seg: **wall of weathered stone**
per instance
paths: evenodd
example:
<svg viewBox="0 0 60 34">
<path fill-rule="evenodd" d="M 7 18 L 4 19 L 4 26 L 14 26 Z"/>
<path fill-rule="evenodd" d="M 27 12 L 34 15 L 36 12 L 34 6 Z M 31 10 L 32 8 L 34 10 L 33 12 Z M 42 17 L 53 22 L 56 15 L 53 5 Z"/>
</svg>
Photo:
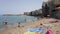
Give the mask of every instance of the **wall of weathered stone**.
<svg viewBox="0 0 60 34">
<path fill-rule="evenodd" d="M 51 16 L 52 17 L 59 18 L 60 20 L 60 11 L 56 10 L 58 11 L 53 11 L 56 7 L 57 6 L 59 5 L 60 7 L 60 0 L 53 0 L 49 2 L 47 2 L 42 4 L 43 7 L 41 8 L 43 9 L 42 12 L 45 13 L 46 13 L 44 10 L 44 6 L 43 5 L 48 4 L 49 9 L 49 13 Z"/>
<path fill-rule="evenodd" d="M 60 20 L 60 11 L 56 11 L 58 12 L 55 14 L 57 18 L 59 18 Z"/>
</svg>

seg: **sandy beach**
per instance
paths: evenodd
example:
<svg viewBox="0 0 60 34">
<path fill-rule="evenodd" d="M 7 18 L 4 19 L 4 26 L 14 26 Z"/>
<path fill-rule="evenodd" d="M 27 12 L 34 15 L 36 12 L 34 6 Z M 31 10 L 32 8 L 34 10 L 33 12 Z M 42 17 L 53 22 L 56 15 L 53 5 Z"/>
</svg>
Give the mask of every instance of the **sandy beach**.
<svg viewBox="0 0 60 34">
<path fill-rule="evenodd" d="M 24 32 L 26 32 L 28 28 L 37 28 L 41 27 L 40 24 L 40 23 L 47 24 L 52 24 L 51 28 L 50 29 L 52 30 L 53 34 L 57 34 L 56 33 L 57 30 L 59 34 L 60 30 L 60 19 L 58 22 L 54 23 L 49 23 L 49 18 L 45 19 L 47 18 L 41 18 L 43 19 L 38 19 L 34 21 L 31 21 L 31 22 L 24 25 L 20 27 L 8 28 L 10 29 L 6 28 L 5 30 L 1 31 L 0 30 L 0 34 L 24 34 Z M 43 28 L 46 30 L 44 33 L 45 34 L 45 33 L 47 30 L 47 28 Z"/>
</svg>

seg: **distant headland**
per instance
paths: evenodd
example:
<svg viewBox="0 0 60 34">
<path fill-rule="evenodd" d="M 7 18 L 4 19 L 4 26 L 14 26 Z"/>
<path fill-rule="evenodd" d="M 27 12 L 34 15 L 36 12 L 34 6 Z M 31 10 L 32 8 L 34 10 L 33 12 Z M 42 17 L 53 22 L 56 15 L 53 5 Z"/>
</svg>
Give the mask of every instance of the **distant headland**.
<svg viewBox="0 0 60 34">
<path fill-rule="evenodd" d="M 3 16 L 23 16 L 25 14 L 3 14 Z"/>
</svg>

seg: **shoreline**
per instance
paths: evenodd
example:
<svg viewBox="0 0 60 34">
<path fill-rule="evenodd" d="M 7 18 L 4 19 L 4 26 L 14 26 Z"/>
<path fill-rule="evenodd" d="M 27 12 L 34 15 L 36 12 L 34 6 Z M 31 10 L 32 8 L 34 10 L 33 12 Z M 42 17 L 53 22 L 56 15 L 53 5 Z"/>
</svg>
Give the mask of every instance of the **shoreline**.
<svg viewBox="0 0 60 34">
<path fill-rule="evenodd" d="M 51 30 L 53 31 L 53 34 L 57 33 L 55 31 L 59 31 L 60 29 L 59 25 L 60 25 L 60 23 L 59 22 L 60 22 L 60 19 L 59 22 L 56 23 L 50 23 L 48 22 L 48 19 L 44 18 L 43 19 L 35 20 L 35 21 L 30 21 L 29 23 L 26 24 L 24 24 L 24 26 L 21 26 L 21 27 L 14 27 L 15 28 L 7 29 L 3 31 L 0 31 L 0 34 L 24 34 L 24 32 L 26 32 L 26 31 L 28 28 L 35 28 L 35 27 L 40 27 L 40 25 L 39 24 L 44 22 L 44 24 L 53 24 L 54 26 L 52 26 Z M 30 22 L 32 22 L 30 23 Z M 56 27 L 55 27 L 56 26 Z M 45 30 L 46 30 L 46 29 Z"/>
<path fill-rule="evenodd" d="M 18 23 L 16 23 L 12 25 L 10 24 L 5 25 L 5 27 L 0 28 L 0 31 L 2 31 L 5 30 L 7 28 L 7 29 L 15 28 L 15 27 L 18 27 Z M 20 24 L 22 28 L 23 26 L 26 26 L 29 25 L 30 22 L 36 21 L 37 19 L 34 20 L 30 20 Z M 29 22 L 29 23 L 28 23 Z M 1 30 L 2 29 L 2 30 Z"/>
</svg>

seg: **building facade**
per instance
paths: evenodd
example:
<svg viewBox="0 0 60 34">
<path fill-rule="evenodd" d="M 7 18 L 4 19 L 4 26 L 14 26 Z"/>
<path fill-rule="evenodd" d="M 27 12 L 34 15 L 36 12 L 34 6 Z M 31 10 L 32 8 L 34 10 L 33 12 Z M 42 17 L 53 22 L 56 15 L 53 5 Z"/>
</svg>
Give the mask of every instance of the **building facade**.
<svg viewBox="0 0 60 34">
<path fill-rule="evenodd" d="M 50 0 L 44 4 L 44 5 L 48 4 L 46 5 L 50 8 L 47 10 L 49 13 L 49 14 L 51 17 L 60 18 L 60 7 L 59 9 L 60 5 L 60 0 Z M 42 5 L 43 7 L 42 8 L 43 10 L 42 11 L 44 15 L 47 13 L 45 9 L 47 8 L 43 8 L 47 6 L 43 6 L 43 3 Z"/>
</svg>

